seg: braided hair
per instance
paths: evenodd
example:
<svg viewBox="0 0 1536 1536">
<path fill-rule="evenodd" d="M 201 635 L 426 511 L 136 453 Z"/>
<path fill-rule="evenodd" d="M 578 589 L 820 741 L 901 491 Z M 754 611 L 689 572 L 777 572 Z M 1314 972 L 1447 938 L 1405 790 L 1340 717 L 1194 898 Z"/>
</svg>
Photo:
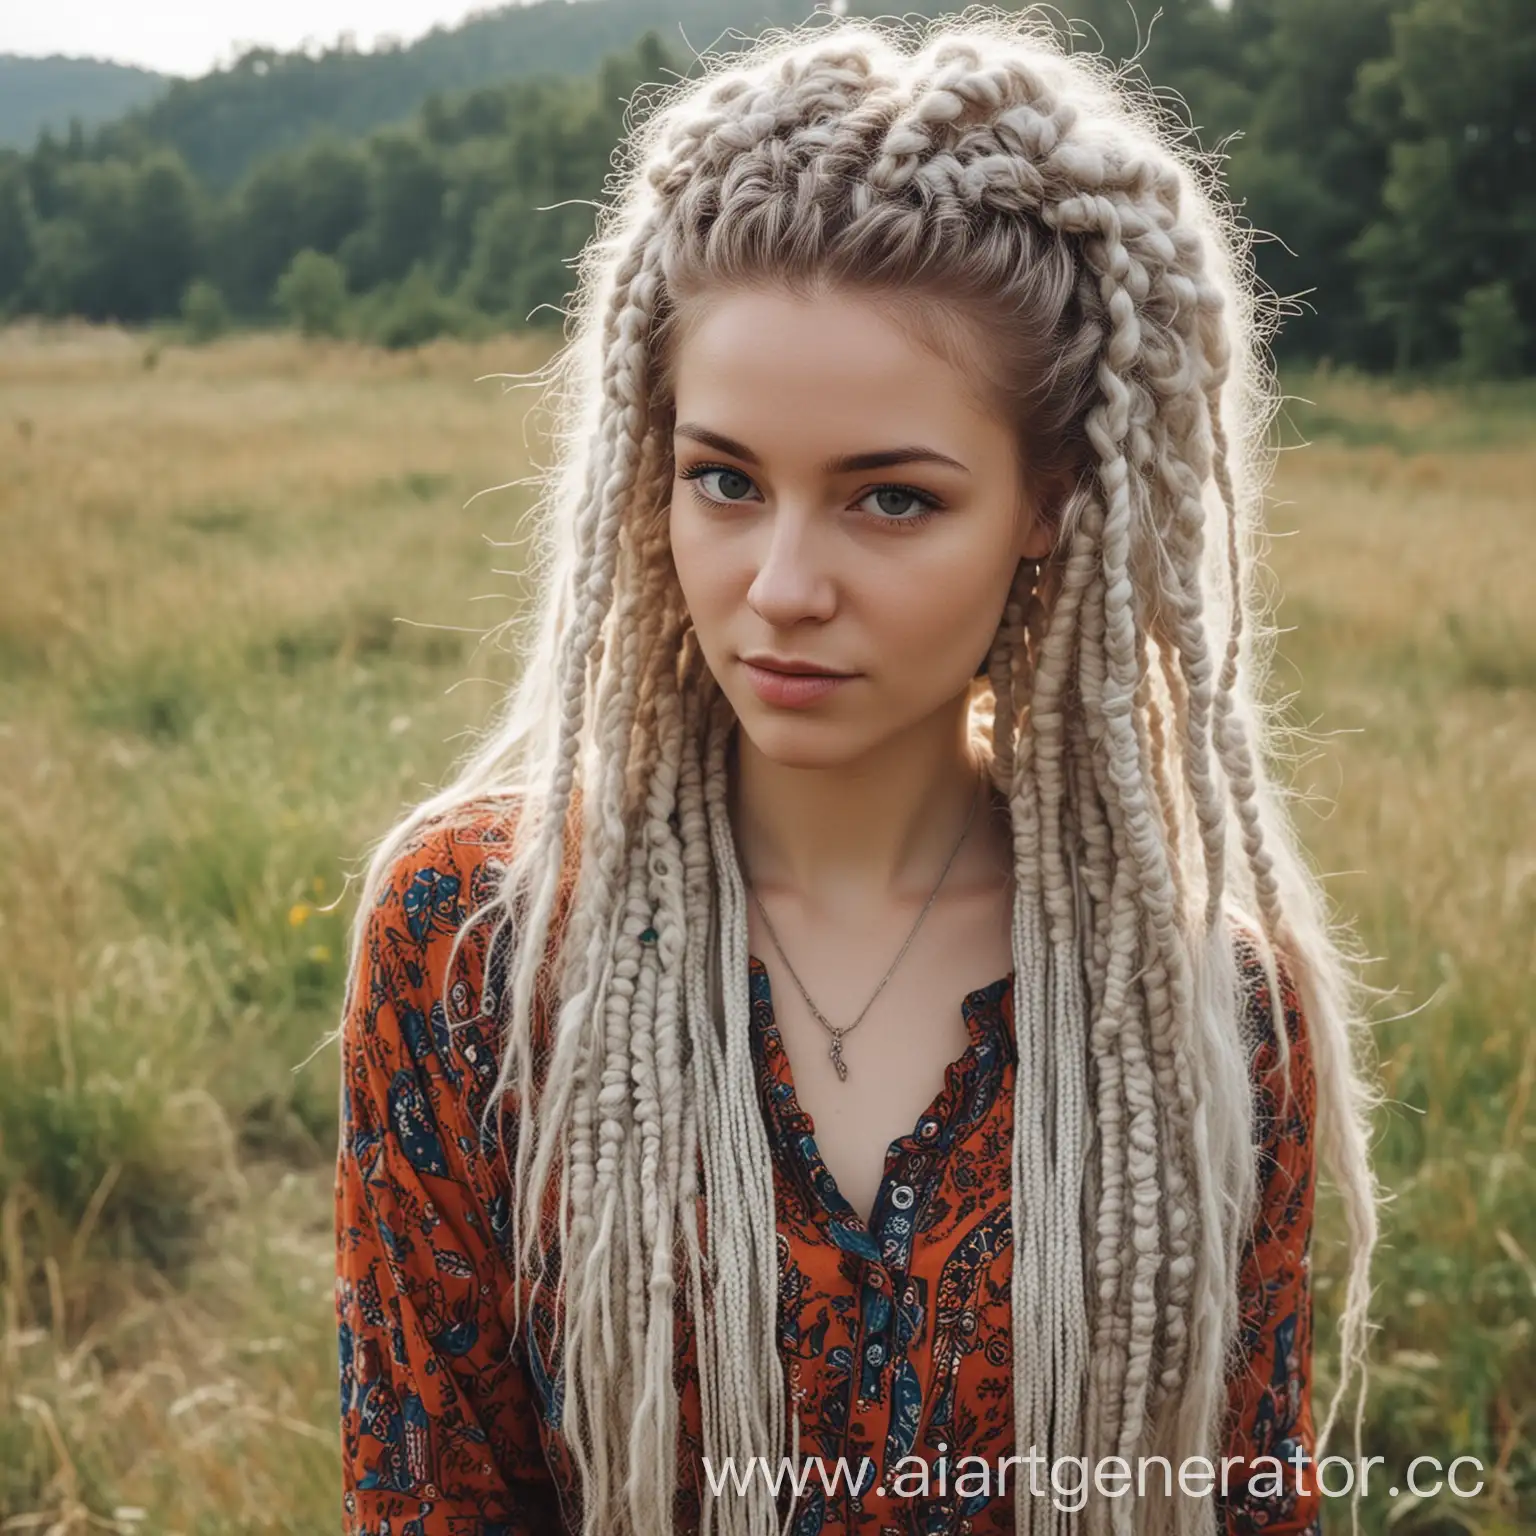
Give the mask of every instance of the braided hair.
<svg viewBox="0 0 1536 1536">
<path fill-rule="evenodd" d="M 785 1454 L 786 1386 L 775 1333 L 778 1265 L 771 1160 L 749 1056 L 746 899 L 725 805 L 731 712 L 692 634 L 668 551 L 672 359 L 709 295 L 751 284 L 871 296 L 980 379 L 1054 494 L 1052 555 L 1021 566 L 972 697 L 972 731 L 1011 810 L 1018 1063 L 1012 1165 L 1015 1443 L 1057 1456 L 1214 1455 L 1236 1346 L 1239 1263 L 1257 1201 L 1251 1088 L 1230 921 L 1252 925 L 1273 982 L 1283 952 L 1303 999 L 1318 1067 L 1320 1154 L 1341 1192 L 1349 1245 L 1340 1378 L 1322 1435 L 1363 1365 L 1376 1198 L 1364 1134 L 1371 1098 L 1354 1060 L 1360 986 L 1266 765 L 1276 723 L 1261 703 L 1269 640 L 1252 581 L 1274 390 L 1263 360 L 1268 311 L 1210 161 L 1190 150 L 1150 99 L 1035 20 L 974 12 L 917 28 L 828 20 L 777 31 L 668 90 L 627 138 L 594 239 L 582 254 L 570 334 L 549 378 L 555 452 L 535 519 L 540 600 L 520 682 L 448 787 L 418 806 L 373 856 L 372 877 L 423 820 L 488 793 L 519 796 L 519 836 L 488 914 L 516 932 L 504 995 L 505 1052 L 490 1109 L 515 1107 L 513 1242 L 521 1270 L 558 1302 L 562 1429 L 581 1480 L 584 1536 L 671 1531 L 679 1514 L 674 1308 L 685 1305 L 697 1334 L 704 1452 L 717 1465 Z M 1211 1530 L 1210 1500 L 1103 1500 L 1071 1516 L 1019 1490 L 1019 1532 Z M 776 1528 L 770 1488 L 753 1481 L 745 1496 L 702 1508 L 703 1529 L 733 1536 Z M 539 970 L 571 860 L 579 874 L 562 929 L 554 1027 L 538 1037 Z M 1284 1066 L 1281 987 L 1269 987 Z"/>
</svg>

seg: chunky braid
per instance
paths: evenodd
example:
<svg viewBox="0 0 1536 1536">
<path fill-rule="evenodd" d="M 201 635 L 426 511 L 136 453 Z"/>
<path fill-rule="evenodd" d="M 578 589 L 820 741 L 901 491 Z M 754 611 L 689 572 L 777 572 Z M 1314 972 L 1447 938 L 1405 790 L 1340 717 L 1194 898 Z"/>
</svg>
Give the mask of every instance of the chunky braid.
<svg viewBox="0 0 1536 1536">
<path fill-rule="evenodd" d="M 1260 621 L 1246 573 L 1260 505 L 1254 461 L 1267 399 L 1245 253 L 1225 206 L 1147 103 L 1038 23 L 1013 16 L 903 30 L 850 21 L 787 29 L 677 85 L 626 141 L 597 236 L 582 255 L 572 337 L 554 376 L 556 458 L 540 514 L 538 630 L 507 708 L 446 789 L 419 806 L 374 853 L 371 881 L 423 821 L 488 793 L 517 799 L 518 835 L 488 915 L 510 936 L 508 978 L 491 994 L 506 1042 L 489 1112 L 513 1132 L 511 1244 L 530 1296 L 513 1298 L 519 1327 L 553 1324 L 554 1419 L 579 1476 L 583 1536 L 660 1536 L 696 1507 L 704 1532 L 756 1536 L 779 1525 L 766 1482 L 719 1502 L 678 1482 L 674 1328 L 681 1315 L 698 1346 L 701 1450 L 716 1464 L 800 1450 L 776 1339 L 778 1264 L 772 1162 L 749 1052 L 746 906 L 728 807 L 735 719 L 699 648 L 667 552 L 672 378 L 679 338 L 710 296 L 747 282 L 876 293 L 937 353 L 966 361 L 1016 430 L 1054 552 L 1017 571 L 972 699 L 974 736 L 1009 807 L 1014 853 L 1013 951 L 1018 1042 L 1012 1161 L 1014 1442 L 1052 1455 L 1214 1455 L 1236 1324 L 1238 1266 L 1256 1195 L 1248 1061 L 1229 920 L 1254 925 L 1271 971 L 1281 948 L 1301 989 L 1319 1071 L 1320 1148 L 1343 1192 L 1351 1245 L 1342 1379 L 1325 1430 L 1363 1353 L 1375 1196 L 1362 1130 L 1370 1104 L 1350 1047 L 1359 993 L 1266 769 Z M 1209 1532 L 1209 1500 L 1095 1500 L 1073 1517 L 1013 1485 L 1019 1532 Z M 1227 556 L 1221 592 L 1205 591 L 1213 535 Z"/>
<path fill-rule="evenodd" d="M 1192 1271 L 1190 1221 L 1187 1206 L 1187 1177 L 1176 1161 L 1170 1165 L 1166 1195 L 1170 1207 L 1174 1246 L 1169 1271 L 1170 1357 L 1161 1376 L 1165 1387 L 1177 1379 L 1182 1359 Z M 1123 245 L 1102 243 L 1097 248 L 1109 255 L 1104 284 L 1107 311 L 1121 327 L 1119 357 L 1112 341 L 1107 367 L 1126 364 L 1136 355 L 1139 336 L 1135 309 L 1127 289 L 1145 298 L 1147 287 L 1145 275 L 1133 268 Z M 1124 456 L 1108 450 L 1100 443 L 1101 456 L 1105 459 L 1104 475 L 1112 496 L 1117 489 L 1122 493 L 1117 505 L 1123 514 L 1125 547 L 1120 558 L 1127 563 L 1114 594 L 1125 604 L 1129 601 L 1128 547 L 1129 535 L 1128 467 Z M 1146 460 L 1148 436 L 1144 424 L 1132 424 L 1129 407 L 1130 394 L 1110 372 L 1104 381 L 1111 405 L 1121 407 L 1115 419 L 1119 437 L 1132 441 L 1138 459 Z M 1080 1028 L 1070 1022 L 1081 1013 L 1077 989 L 1062 979 L 1076 976 L 1076 968 L 1067 964 L 1056 968 L 1059 989 L 1056 1004 L 1067 1027 L 1052 1030 L 1053 1037 L 1071 1041 L 1081 1038 Z M 929 117 L 949 121 L 960 114 L 954 101 L 956 80 L 953 63 L 935 84 L 934 98 L 911 114 L 920 122 Z M 1045 745 L 1054 741 L 1050 720 L 1037 709 L 1035 719 L 1041 726 L 1041 769 L 1048 799 L 1060 802 L 1059 750 Z M 1172 1064 L 1173 1049 L 1165 1029 L 1157 1035 L 1158 1076 L 1164 1088 L 1163 1103 L 1179 1103 Z M 1052 1393 L 1058 1419 L 1072 1425 L 1071 1416 L 1062 1414 L 1061 1402 L 1073 1400 L 1072 1371 L 1073 1355 L 1070 1345 L 1058 1349 L 1056 1364 L 1064 1368 L 1065 1381 L 1058 1380 Z M 1133 794 L 1130 804 L 1132 826 L 1140 835 L 1142 852 L 1160 846 L 1145 826 L 1145 818 Z M 994 99 L 996 94 L 996 75 L 984 73 L 969 80 L 971 99 Z M 1076 1168 L 1072 1161 L 1070 1128 L 1060 1142 L 1058 1167 L 1063 1170 L 1063 1182 L 1075 1184 Z M 1146 747 L 1133 733 L 1127 746 L 1139 770 L 1125 776 L 1133 785 L 1145 778 Z M 1071 1251 L 1070 1241 L 1065 1240 L 1061 1220 L 1051 1224 L 1048 1213 L 1045 1240 L 1055 1252 Z M 1120 233 L 1117 208 L 1103 198 L 1094 206 L 1114 238 Z M 1130 1423 L 1136 1424 L 1143 1378 L 1138 1367 L 1131 1380 Z M 1053 1082 L 1055 1105 L 1073 1107 L 1076 1096 L 1063 1078 Z M 911 155 L 915 147 L 915 131 L 908 129 L 905 137 L 893 129 L 896 152 Z M 1081 1327 L 1075 1315 L 1070 1313 L 1058 1326 L 1069 1340 Z M 1049 130 L 1037 131 L 1031 136 L 1036 144 L 1051 145 L 1056 137 Z M 1150 1341 L 1146 1336 L 1136 1345 L 1138 1364 L 1149 1357 Z M 1057 884 L 1054 914 L 1059 925 L 1063 920 L 1065 904 Z M 1129 713 L 1129 697 L 1123 706 L 1110 713 L 1111 726 Z M 1140 1209 L 1144 1226 L 1156 1218 L 1148 1201 Z M 1112 1173 L 1109 1212 L 1105 1226 L 1111 1223 L 1116 1197 Z M 1112 180 L 1106 167 L 1094 178 L 1100 185 Z M 1119 670 L 1124 691 L 1125 658 L 1122 653 Z M 1105 1282 L 1106 1290 L 1117 1278 L 1112 1270 Z M 1106 1094 L 1102 1109 L 1111 1108 L 1112 1095 Z M 1127 621 L 1122 633 L 1130 641 L 1132 634 Z M 1058 1123 L 1072 1126 L 1071 1116 L 1063 1116 Z M 1143 1334 L 1148 1336 L 1147 1319 L 1143 1311 Z M 1062 211 L 1062 219 L 1069 218 L 1076 209 Z M 1055 824 L 1055 815 L 1048 815 L 1047 825 Z M 1128 692 L 1134 694 L 1137 686 L 1131 681 Z M 1169 916 L 1171 925 L 1171 904 L 1164 903 Z M 1075 1232 L 1076 1210 L 1071 1212 Z M 1167 943 L 1167 928 L 1160 937 Z M 1125 919 L 1135 915 L 1125 909 Z"/>
<path fill-rule="evenodd" d="M 609 370 L 597 464 L 608 472 L 577 505 L 592 511 L 575 519 L 578 535 L 573 565 L 588 578 L 583 598 L 558 659 L 558 720 L 547 813 L 530 828 L 538 854 L 532 867 L 540 872 L 527 938 L 535 953 L 542 953 L 563 860 L 553 858 L 555 837 L 564 835 L 576 774 L 581 721 L 587 713 L 586 659 L 597 647 L 599 628 L 613 589 L 619 529 L 640 458 L 639 430 L 645 354 L 637 342 L 631 311 L 655 302 L 655 245 L 641 240 L 619 268 L 602 326 L 608 355 L 623 358 L 623 365 Z M 591 1191 L 585 1167 L 591 1144 L 591 1107 L 570 1104 L 581 1075 L 575 1058 L 590 1055 L 592 1044 L 577 1022 L 588 1014 L 589 989 L 576 974 L 576 991 L 562 1007 L 547 1079 L 554 1095 L 548 1118 L 572 1125 L 571 1163 L 561 1167 L 560 1251 L 569 1252 L 571 1202 L 566 1196 L 574 1165 L 582 1199 Z M 587 950 L 588 967 L 612 902 L 617 856 L 607 851 L 599 867 L 607 883 L 582 902 L 568 939 L 574 951 Z M 520 1136 L 516 1160 L 517 1188 L 525 1192 L 544 1189 L 557 1148 L 547 1137 L 535 1158 L 533 1137 Z M 531 1102 L 534 1088 L 528 1051 L 514 1031 L 497 1087 L 504 1091 L 516 1073 L 519 1103 Z M 516 1227 L 520 1266 L 541 1274 L 543 1266 L 534 1253 L 540 1223 L 536 1217 Z M 524 967 L 514 967 L 512 1015 L 531 1017 L 533 975 Z M 587 818 L 587 846 L 603 842 L 599 821 Z"/>
</svg>

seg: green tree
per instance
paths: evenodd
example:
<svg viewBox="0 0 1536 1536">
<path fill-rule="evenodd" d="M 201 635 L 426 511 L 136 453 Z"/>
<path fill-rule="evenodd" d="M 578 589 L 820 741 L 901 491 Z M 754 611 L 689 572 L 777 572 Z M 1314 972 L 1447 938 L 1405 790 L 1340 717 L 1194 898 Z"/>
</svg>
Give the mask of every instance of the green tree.
<svg viewBox="0 0 1536 1536">
<path fill-rule="evenodd" d="M 275 307 L 307 337 L 340 335 L 343 329 L 347 306 L 347 286 L 343 268 L 334 257 L 307 249 L 298 253 L 278 281 L 273 297 Z"/>
<path fill-rule="evenodd" d="M 1379 212 L 1353 246 L 1367 307 L 1394 331 L 1399 366 L 1447 362 L 1460 352 L 1463 297 L 1492 283 L 1506 282 L 1516 312 L 1528 329 L 1536 319 L 1536 32 L 1527 0 L 1405 0 L 1392 20 L 1390 53 L 1361 71 L 1358 111 L 1362 120 L 1391 145 Z"/>
<path fill-rule="evenodd" d="M 419 262 L 430 261 L 442 219 L 447 180 L 442 163 L 426 139 L 412 131 L 390 130 L 375 135 L 371 142 L 370 218 L 361 238 L 349 248 L 349 265 L 369 286 L 402 278 Z"/>
<path fill-rule="evenodd" d="M 131 217 L 132 239 L 124 318 L 141 319 L 177 313 L 186 286 L 202 264 L 202 194 L 183 161 L 171 151 L 159 151 L 139 164 L 132 186 Z"/>
<path fill-rule="evenodd" d="M 65 211 L 61 184 L 67 168 L 76 163 L 79 157 L 70 143 L 63 142 L 45 128 L 26 163 L 26 171 L 36 216 L 40 223 L 61 216 Z"/>
<path fill-rule="evenodd" d="M 387 348 L 399 350 L 414 348 L 440 336 L 463 334 L 473 329 L 474 315 L 467 308 L 438 290 L 425 263 L 416 265 L 389 297 L 378 315 L 373 328 L 373 338 Z"/>
<path fill-rule="evenodd" d="M 222 285 L 240 310 L 253 313 L 264 309 L 277 281 L 304 244 L 299 235 L 298 207 L 301 199 L 298 164 L 293 156 L 279 155 L 260 163 L 230 196 L 220 211 L 214 265 Z"/>
<path fill-rule="evenodd" d="M 506 194 L 483 212 L 477 222 L 474 247 L 459 290 L 463 299 L 486 314 L 498 316 L 513 326 L 556 323 L 573 281 L 568 259 L 592 233 L 593 210 L 583 205 L 536 206 L 524 193 Z"/>
<path fill-rule="evenodd" d="M 38 228 L 29 297 L 46 312 L 136 323 L 177 313 L 183 291 L 200 264 L 202 210 L 199 191 L 178 156 L 162 150 L 136 164 L 121 160 L 71 162 L 61 172 L 55 192 L 60 212 Z"/>
<path fill-rule="evenodd" d="M 1285 325 L 1276 346 L 1283 351 L 1361 358 L 1380 346 L 1359 297 L 1359 276 L 1348 249 L 1379 208 L 1388 149 L 1381 133 L 1361 122 L 1350 108 L 1361 69 L 1390 49 L 1391 13 L 1403 0 L 1283 0 L 1233 0 L 1232 21 L 1254 97 L 1229 167 L 1229 183 L 1247 221 L 1260 233 L 1253 252 L 1260 277 L 1282 297 L 1299 296 L 1304 307 Z"/>
<path fill-rule="evenodd" d="M 239 308 L 253 314 L 265 310 L 276 283 L 298 252 L 308 248 L 330 256 L 369 218 L 369 171 L 366 150 L 328 137 L 316 141 L 303 151 L 278 155 L 259 163 L 231 194 L 220 214 L 214 266 Z"/>
<path fill-rule="evenodd" d="M 1463 377 L 1470 382 L 1510 377 L 1518 374 L 1526 338 L 1526 328 L 1521 320 L 1510 284 L 1506 281 L 1496 281 L 1471 290 L 1457 308 L 1457 324 L 1460 341 L 1460 366 Z"/>
<path fill-rule="evenodd" d="M 135 320 L 143 318 L 135 291 L 135 170 L 123 161 L 99 164 L 71 163 L 61 173 L 58 191 L 64 212 L 45 223 L 39 231 L 34 277 L 45 311 L 56 315 L 73 314 L 96 320 Z"/>
<path fill-rule="evenodd" d="M 188 339 L 199 344 L 214 340 L 228 330 L 230 322 L 229 312 L 222 294 L 215 284 L 205 278 L 196 278 L 189 284 L 182 298 L 181 316 Z"/>
<path fill-rule="evenodd" d="M 349 234 L 364 225 L 369 213 L 369 169 L 366 151 L 359 145 L 344 143 L 331 135 L 313 141 L 298 159 L 294 227 L 300 248 L 309 248 L 328 255 L 335 254 Z"/>
<path fill-rule="evenodd" d="M 36 220 L 24 165 L 19 155 L 8 154 L 0 158 L 0 314 L 19 304 L 23 297 L 23 288 L 33 263 L 36 246 Z"/>
<path fill-rule="evenodd" d="M 473 256 L 479 223 L 489 208 L 507 195 L 520 196 L 521 178 L 513 158 L 518 140 L 515 134 L 472 137 L 444 151 L 449 187 L 444 199 L 435 264 L 444 288 L 461 281 Z"/>
</svg>

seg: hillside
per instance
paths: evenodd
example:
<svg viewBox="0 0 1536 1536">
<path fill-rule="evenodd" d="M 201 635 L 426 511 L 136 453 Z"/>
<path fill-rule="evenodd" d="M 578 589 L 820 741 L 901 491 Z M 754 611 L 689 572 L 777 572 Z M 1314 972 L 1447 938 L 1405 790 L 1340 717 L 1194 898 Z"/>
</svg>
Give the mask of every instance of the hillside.
<svg viewBox="0 0 1536 1536">
<path fill-rule="evenodd" d="M 300 145 L 324 127 L 348 139 L 412 115 L 430 95 L 533 75 L 580 75 L 592 72 L 605 55 L 628 48 L 648 29 L 657 29 L 670 53 L 683 58 L 716 42 L 728 27 L 750 32 L 803 19 L 815 8 L 806 0 L 544 0 L 482 14 L 451 30 L 439 28 L 410 45 L 363 53 L 341 45 L 314 56 L 257 49 L 232 66 L 191 81 L 176 81 L 160 100 L 133 114 L 123 127 L 176 149 L 203 182 L 214 190 L 230 186 L 251 165 L 275 152 Z"/>
<path fill-rule="evenodd" d="M 60 135 L 68 130 L 71 117 L 78 117 L 86 127 L 93 127 L 146 105 L 164 92 L 168 79 L 149 70 L 96 59 L 56 56 L 37 58 L 0 53 L 0 147 L 30 148 L 45 127 Z"/>
</svg>

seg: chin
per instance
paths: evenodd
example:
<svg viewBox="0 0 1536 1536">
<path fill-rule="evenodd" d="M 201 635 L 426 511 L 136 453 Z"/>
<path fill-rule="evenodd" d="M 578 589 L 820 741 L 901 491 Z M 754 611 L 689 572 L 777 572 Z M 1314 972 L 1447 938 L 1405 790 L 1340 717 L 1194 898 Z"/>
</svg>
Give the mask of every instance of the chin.
<svg viewBox="0 0 1536 1536">
<path fill-rule="evenodd" d="M 735 710 L 739 732 L 763 759 L 785 768 L 809 770 L 834 769 L 850 765 L 866 755 L 870 745 L 861 732 L 855 732 L 847 723 L 795 711 L 775 712 L 754 697 L 744 701 L 744 709 Z"/>
</svg>

